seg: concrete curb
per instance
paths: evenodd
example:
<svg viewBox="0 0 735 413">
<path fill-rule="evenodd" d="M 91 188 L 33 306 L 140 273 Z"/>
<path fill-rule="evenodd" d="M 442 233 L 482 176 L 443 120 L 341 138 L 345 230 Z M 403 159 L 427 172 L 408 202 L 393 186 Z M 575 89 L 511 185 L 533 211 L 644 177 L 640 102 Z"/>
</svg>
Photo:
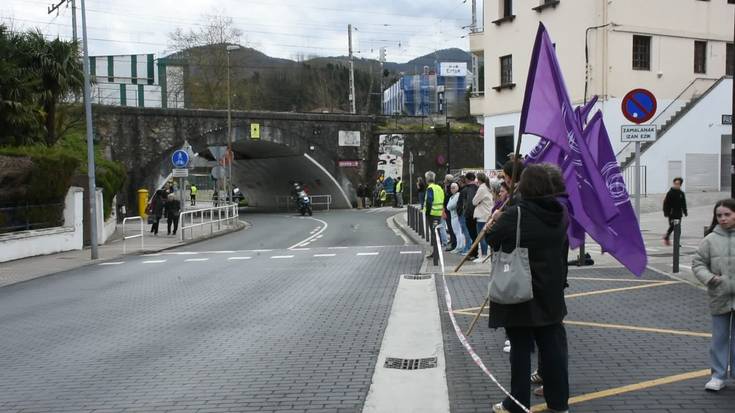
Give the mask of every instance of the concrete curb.
<svg viewBox="0 0 735 413">
<path fill-rule="evenodd" d="M 406 226 L 397 218 L 404 213 L 399 213 L 391 217 L 391 219 L 396 227 L 408 237 L 415 244 L 424 247 L 429 244 L 410 228 Z"/>
</svg>

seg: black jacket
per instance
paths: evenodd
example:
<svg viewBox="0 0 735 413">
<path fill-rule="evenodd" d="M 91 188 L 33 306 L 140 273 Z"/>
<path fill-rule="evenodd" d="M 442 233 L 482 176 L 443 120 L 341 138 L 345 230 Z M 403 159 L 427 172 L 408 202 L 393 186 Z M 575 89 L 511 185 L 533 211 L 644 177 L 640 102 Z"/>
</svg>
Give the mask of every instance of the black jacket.
<svg viewBox="0 0 735 413">
<path fill-rule="evenodd" d="M 534 298 L 529 302 L 512 305 L 504 305 L 491 302 L 489 324 L 490 328 L 507 327 L 538 327 L 560 323 L 567 314 L 564 292 L 567 275 L 567 256 L 568 252 L 567 223 L 563 206 L 553 198 L 532 201 L 524 200 L 518 202 L 522 212 L 521 223 L 521 247 L 528 248 Z M 515 247 L 517 211 L 517 207 L 509 207 L 488 233 L 489 243 L 494 251 L 512 252 Z"/>
<path fill-rule="evenodd" d="M 680 219 L 684 216 L 688 215 L 685 195 L 683 191 L 677 189 L 671 188 L 665 196 L 663 207 L 664 216 L 673 219 Z"/>
<path fill-rule="evenodd" d="M 181 203 L 177 198 L 172 200 L 167 200 L 165 204 L 165 215 L 167 219 L 176 219 L 179 217 L 181 210 Z"/>
<path fill-rule="evenodd" d="M 465 218 L 469 221 L 473 220 L 474 211 L 475 207 L 472 201 L 478 189 L 478 186 L 474 184 L 468 184 L 461 190 L 464 191 L 464 214 Z"/>
</svg>

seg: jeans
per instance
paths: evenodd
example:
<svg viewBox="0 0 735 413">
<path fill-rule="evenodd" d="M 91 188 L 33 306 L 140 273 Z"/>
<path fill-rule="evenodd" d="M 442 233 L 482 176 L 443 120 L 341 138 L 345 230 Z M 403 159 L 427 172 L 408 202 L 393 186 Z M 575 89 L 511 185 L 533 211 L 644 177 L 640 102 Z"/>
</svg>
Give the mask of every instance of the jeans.
<svg viewBox="0 0 735 413">
<path fill-rule="evenodd" d="M 487 256 L 488 250 L 488 245 L 486 240 L 484 236 L 480 243 L 481 250 L 483 256 Z M 477 229 L 477 235 L 481 232 L 484 227 L 486 223 L 484 222 L 477 221 L 476 225 Z"/>
<path fill-rule="evenodd" d="M 477 237 L 478 233 L 477 228 L 477 221 L 473 218 L 471 219 L 467 218 L 466 223 L 470 237 L 468 239 L 468 253 L 471 248 L 474 242 Z M 476 250 L 472 252 L 472 256 L 477 257 L 477 252 Z"/>
<path fill-rule="evenodd" d="M 459 218 L 456 213 L 452 213 L 452 218 L 451 220 L 456 239 L 455 244 L 455 248 L 462 250 L 465 246 L 465 240 Z"/>
<path fill-rule="evenodd" d="M 439 235 L 442 246 L 447 244 L 448 242 L 448 237 L 446 229 L 446 220 L 442 217 L 438 228 L 439 230 Z"/>
<path fill-rule="evenodd" d="M 712 322 L 713 326 L 712 333 L 712 339 L 710 351 L 710 356 L 712 367 L 712 377 L 723 380 L 727 380 L 727 375 L 728 363 L 730 363 L 730 375 L 735 379 L 735 310 L 725 314 L 712 316 Z"/>
<path fill-rule="evenodd" d="M 547 404 L 550 409 L 563 411 L 568 409 L 569 390 L 568 375 L 568 352 L 566 332 L 562 323 L 541 327 L 509 327 L 505 329 L 511 344 L 510 360 L 511 364 L 511 395 L 528 408 L 530 404 L 530 398 L 531 384 L 529 379 L 531 372 L 531 355 L 534 339 L 539 351 L 539 364 L 543 365 L 544 395 Z M 520 408 L 507 397 L 502 404 L 511 412 L 521 412 Z"/>
<path fill-rule="evenodd" d="M 463 237 L 463 244 L 461 244 L 461 250 L 462 254 L 467 254 L 470 248 L 473 241 L 471 238 L 469 230 L 466 219 L 463 215 L 459 215 L 459 222 L 461 230 Z"/>
</svg>

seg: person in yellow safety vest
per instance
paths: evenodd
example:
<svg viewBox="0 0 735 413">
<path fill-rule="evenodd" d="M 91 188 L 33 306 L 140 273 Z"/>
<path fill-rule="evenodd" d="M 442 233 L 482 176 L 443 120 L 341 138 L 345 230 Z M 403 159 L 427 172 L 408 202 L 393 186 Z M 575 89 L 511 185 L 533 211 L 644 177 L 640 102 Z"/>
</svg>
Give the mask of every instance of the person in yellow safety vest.
<svg viewBox="0 0 735 413">
<path fill-rule="evenodd" d="M 403 182 L 402 182 L 400 177 L 397 177 L 396 180 L 394 198 L 394 207 L 399 208 L 401 208 L 403 204 L 403 194 L 402 196 L 403 188 Z"/>
<path fill-rule="evenodd" d="M 387 200 L 387 191 L 383 188 L 381 188 L 379 195 L 380 203 L 380 207 L 384 206 Z"/>
<path fill-rule="evenodd" d="M 190 196 L 191 206 L 195 206 L 196 204 L 196 198 L 197 192 L 198 190 L 196 186 L 192 184 L 190 188 Z"/>
<path fill-rule="evenodd" d="M 436 238 L 433 234 L 433 228 L 440 226 L 442 216 L 444 211 L 444 200 L 445 196 L 444 191 L 440 186 L 435 183 L 436 176 L 434 172 L 429 171 L 425 173 L 425 178 L 428 185 L 425 198 L 424 210 L 426 214 L 426 218 L 428 223 L 428 228 L 432 231 L 431 242 L 432 247 L 436 242 Z M 431 254 L 426 257 L 426 259 L 433 258 L 433 249 Z"/>
</svg>

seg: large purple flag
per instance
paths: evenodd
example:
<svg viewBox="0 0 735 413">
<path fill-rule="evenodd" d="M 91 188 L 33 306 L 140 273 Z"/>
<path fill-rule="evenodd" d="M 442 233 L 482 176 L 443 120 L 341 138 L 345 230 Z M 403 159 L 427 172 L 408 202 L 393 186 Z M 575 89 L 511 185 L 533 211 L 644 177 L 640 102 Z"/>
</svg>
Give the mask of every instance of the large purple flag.
<svg viewBox="0 0 735 413">
<path fill-rule="evenodd" d="M 607 232 L 611 234 L 613 242 L 611 244 L 598 242 L 604 251 L 609 253 L 634 274 L 640 276 L 645 271 L 647 263 L 647 256 L 638 221 L 631 203 L 622 174 L 620 170 L 605 127 L 601 111 L 597 111 L 590 121 L 585 131 L 585 138 L 598 168 L 605 179 L 608 192 L 620 212 L 617 216 L 607 223 Z"/>
<path fill-rule="evenodd" d="M 591 156 L 582 135 L 578 117 L 572 107 L 553 45 L 544 25 L 540 22 L 531 62 L 521 118 L 520 133 L 537 135 L 560 147 L 566 154 L 572 165 L 571 169 L 576 174 L 581 204 L 579 210 L 584 209 L 594 222 L 607 222 L 617 215 L 618 211 L 607 193 L 604 181 Z M 586 228 L 586 222 L 577 221 Z"/>
<path fill-rule="evenodd" d="M 590 114 L 598 100 L 598 96 L 594 96 L 591 100 L 582 106 L 575 108 L 575 112 L 578 116 L 580 124 L 580 128 L 584 129 L 587 123 L 587 120 Z"/>
</svg>

